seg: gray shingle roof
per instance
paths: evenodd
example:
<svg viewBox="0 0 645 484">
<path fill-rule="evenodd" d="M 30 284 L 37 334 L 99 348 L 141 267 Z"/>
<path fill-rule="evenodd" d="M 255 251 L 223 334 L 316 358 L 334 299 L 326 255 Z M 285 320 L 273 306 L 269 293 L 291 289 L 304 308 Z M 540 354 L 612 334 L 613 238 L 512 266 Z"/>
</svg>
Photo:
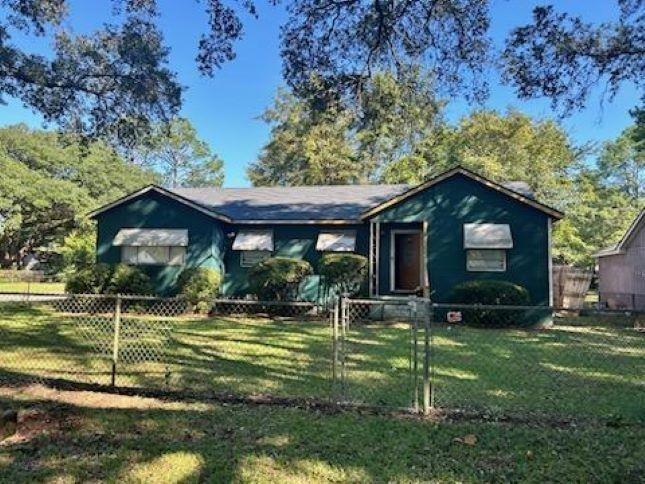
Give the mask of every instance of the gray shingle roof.
<svg viewBox="0 0 645 484">
<path fill-rule="evenodd" d="M 175 188 L 173 192 L 218 213 L 239 221 L 260 220 L 358 220 L 362 212 L 410 189 L 410 185 L 398 184 L 396 185 L 343 185 L 288 187 L 220 188 Z M 531 196 L 528 185 L 522 182 L 510 182 L 503 185 L 526 196 Z"/>
<path fill-rule="evenodd" d="M 182 188 L 172 189 L 175 193 L 214 211 L 239 221 L 263 220 L 358 220 L 363 211 L 381 203 L 407 190 L 408 185 L 335 185 L 329 186 L 281 187 L 230 188 Z"/>
</svg>

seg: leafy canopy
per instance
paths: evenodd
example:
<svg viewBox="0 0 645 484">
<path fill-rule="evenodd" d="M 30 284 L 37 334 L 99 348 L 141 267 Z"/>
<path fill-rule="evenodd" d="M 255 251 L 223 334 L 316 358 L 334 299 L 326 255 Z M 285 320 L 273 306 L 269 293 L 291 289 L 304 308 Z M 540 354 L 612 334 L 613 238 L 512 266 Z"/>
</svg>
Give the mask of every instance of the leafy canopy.
<svg viewBox="0 0 645 484">
<path fill-rule="evenodd" d="M 128 153 L 135 163 L 152 169 L 160 175 L 165 185 L 171 187 L 221 186 L 224 180 L 223 162 L 217 155 L 212 153 L 209 145 L 199 138 L 197 131 L 190 121 L 185 118 L 174 118 L 170 123 L 153 126 L 151 134 L 146 137 L 141 144 Z"/>
<path fill-rule="evenodd" d="M 144 185 L 155 181 L 154 173 L 126 164 L 112 149 L 100 142 L 81 144 L 74 136 L 63 136 L 47 131 L 32 130 L 23 125 L 0 128 L 0 261 L 4 266 L 16 262 L 29 251 L 39 247 L 57 245 L 73 228 L 87 228 L 86 213 Z"/>
</svg>

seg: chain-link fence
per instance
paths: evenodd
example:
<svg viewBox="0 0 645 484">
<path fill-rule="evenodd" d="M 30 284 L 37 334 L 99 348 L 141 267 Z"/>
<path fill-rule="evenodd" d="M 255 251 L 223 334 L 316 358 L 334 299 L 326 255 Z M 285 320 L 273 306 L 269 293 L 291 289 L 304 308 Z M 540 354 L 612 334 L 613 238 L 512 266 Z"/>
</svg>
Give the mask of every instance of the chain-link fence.
<svg viewBox="0 0 645 484">
<path fill-rule="evenodd" d="M 156 385 L 168 376 L 169 367 L 168 358 L 174 317 L 185 311 L 186 303 L 178 299 L 165 299 L 143 296 L 50 295 L 17 299 L 0 302 L 0 379 L 35 381 L 64 380 L 85 383 L 127 386 Z"/>
<path fill-rule="evenodd" d="M 301 398 L 344 404 L 427 411 L 431 408 L 465 412 L 645 420 L 645 335 L 631 317 L 601 315 L 560 318 L 552 328 L 544 329 L 552 315 L 549 307 L 443 305 L 418 298 L 371 299 L 340 299 L 330 314 L 317 313 L 308 306 L 238 302 L 224 311 L 216 301 L 217 315 L 188 315 L 185 300 L 136 296 L 52 295 L 45 297 L 0 302 L 0 381 L 71 382 L 232 395 Z"/>
</svg>

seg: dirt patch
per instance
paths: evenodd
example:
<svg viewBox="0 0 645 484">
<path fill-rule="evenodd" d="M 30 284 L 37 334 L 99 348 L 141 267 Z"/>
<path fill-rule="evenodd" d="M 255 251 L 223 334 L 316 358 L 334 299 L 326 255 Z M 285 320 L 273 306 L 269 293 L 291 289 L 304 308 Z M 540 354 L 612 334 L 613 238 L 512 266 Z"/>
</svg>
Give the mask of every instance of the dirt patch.
<svg viewBox="0 0 645 484">
<path fill-rule="evenodd" d="M 76 427 L 78 423 L 78 418 L 73 416 L 61 409 L 55 407 L 51 407 L 45 410 L 37 407 L 31 407 L 18 411 L 17 429 L 14 435 L 7 438 L 0 442 L 0 447 L 6 447 L 25 443 L 42 436 L 52 437 Z"/>
</svg>

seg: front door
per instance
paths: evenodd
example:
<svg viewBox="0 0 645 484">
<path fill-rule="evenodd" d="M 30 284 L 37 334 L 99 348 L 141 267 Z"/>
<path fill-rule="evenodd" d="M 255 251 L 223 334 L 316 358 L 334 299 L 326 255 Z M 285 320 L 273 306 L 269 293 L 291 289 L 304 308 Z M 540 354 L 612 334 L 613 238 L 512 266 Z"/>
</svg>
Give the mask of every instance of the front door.
<svg viewBox="0 0 645 484">
<path fill-rule="evenodd" d="M 413 291 L 418 289 L 421 285 L 421 233 L 418 231 L 407 231 L 405 232 L 393 232 L 393 258 L 392 256 L 393 288 L 396 291 Z"/>
</svg>

